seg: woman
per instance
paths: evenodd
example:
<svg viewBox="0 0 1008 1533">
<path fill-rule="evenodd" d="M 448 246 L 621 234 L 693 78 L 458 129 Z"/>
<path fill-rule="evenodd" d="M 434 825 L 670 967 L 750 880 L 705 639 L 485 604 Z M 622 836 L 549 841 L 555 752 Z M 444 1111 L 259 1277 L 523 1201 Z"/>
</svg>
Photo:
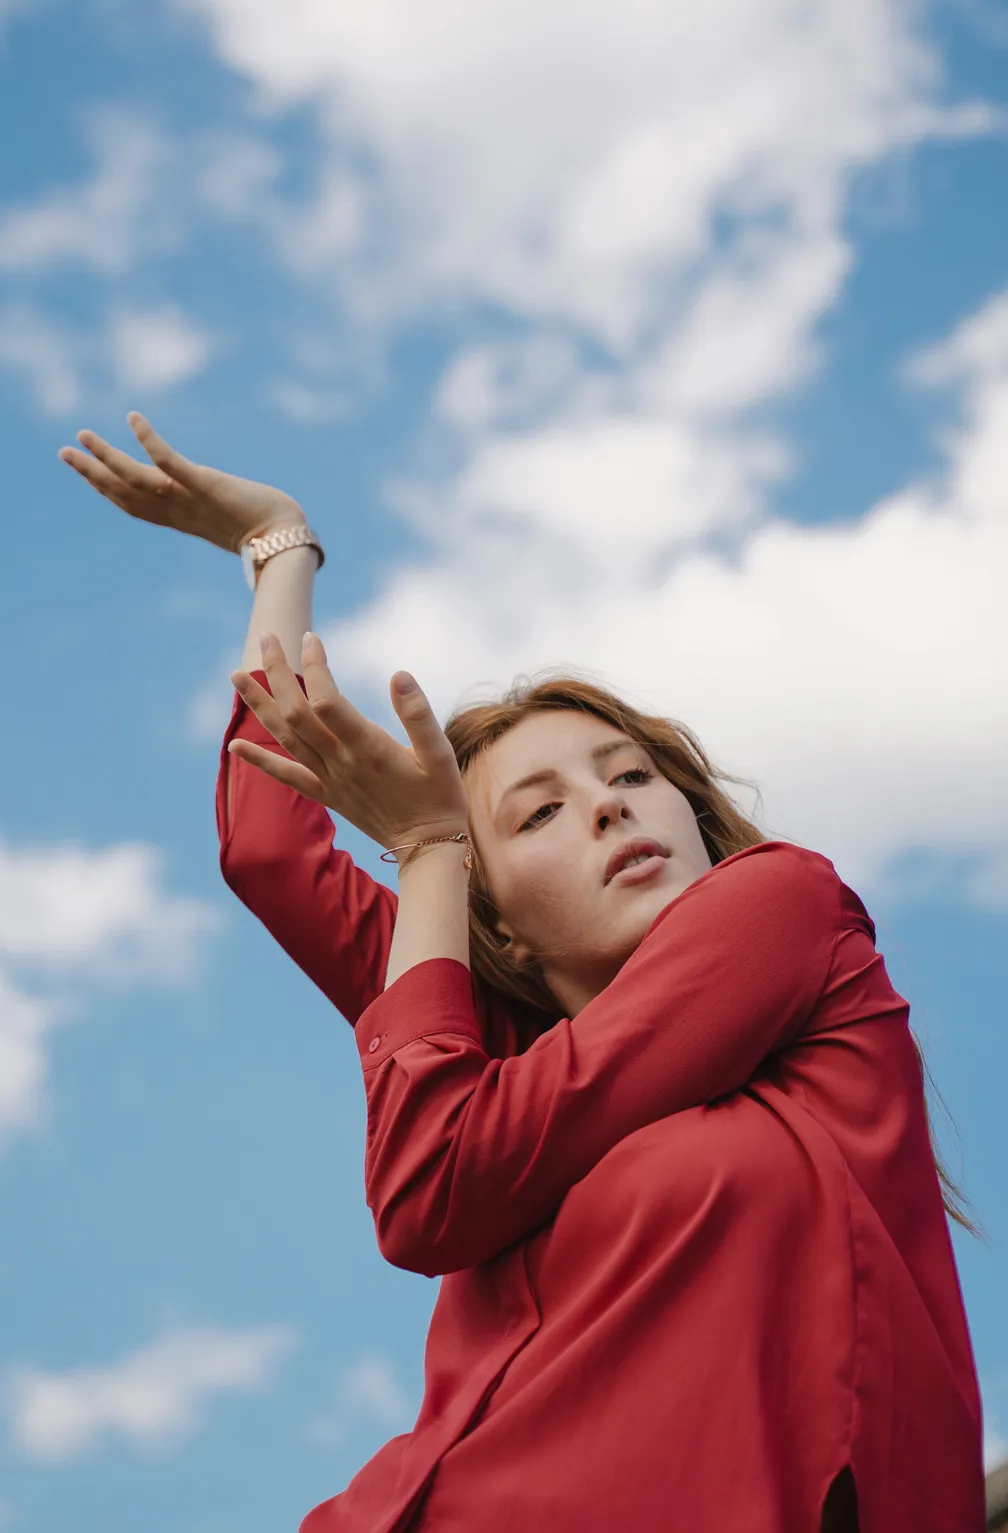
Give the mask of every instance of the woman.
<svg viewBox="0 0 1008 1533">
<path fill-rule="evenodd" d="M 457 716 L 443 733 L 411 676 L 397 672 L 390 693 L 412 747 L 401 746 L 342 699 L 311 632 L 311 584 L 321 553 L 297 506 L 279 493 L 186 462 L 135 416 L 131 423 L 154 466 L 142 465 L 88 434 L 62 456 L 123 510 L 259 556 L 253 616 L 217 788 L 224 877 L 355 1026 L 368 1099 L 366 1189 L 382 1253 L 399 1266 L 443 1277 L 427 1343 L 425 1396 L 414 1430 L 389 1442 L 340 1494 L 307 1516 L 305 1533 L 691 1530 L 757 1533 L 972 1533 L 984 1525 L 979 1397 L 906 1006 L 889 984 L 866 910 L 821 856 L 763 838 L 734 808 L 692 737 L 583 683 L 552 681 Z M 399 901 L 334 848 L 328 804 L 399 860 Z M 303 689 L 287 662 L 303 634 Z"/>
</svg>

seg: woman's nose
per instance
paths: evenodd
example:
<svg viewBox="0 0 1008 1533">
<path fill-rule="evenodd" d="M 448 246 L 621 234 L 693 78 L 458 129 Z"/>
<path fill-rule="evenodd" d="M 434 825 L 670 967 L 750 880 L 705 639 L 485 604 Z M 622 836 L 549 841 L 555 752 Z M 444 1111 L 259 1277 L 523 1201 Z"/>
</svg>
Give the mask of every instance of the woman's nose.
<svg viewBox="0 0 1008 1533">
<path fill-rule="evenodd" d="M 619 794 L 610 790 L 596 802 L 594 817 L 595 826 L 597 833 L 601 833 L 608 829 L 612 824 L 631 817 L 629 807 Z"/>
</svg>

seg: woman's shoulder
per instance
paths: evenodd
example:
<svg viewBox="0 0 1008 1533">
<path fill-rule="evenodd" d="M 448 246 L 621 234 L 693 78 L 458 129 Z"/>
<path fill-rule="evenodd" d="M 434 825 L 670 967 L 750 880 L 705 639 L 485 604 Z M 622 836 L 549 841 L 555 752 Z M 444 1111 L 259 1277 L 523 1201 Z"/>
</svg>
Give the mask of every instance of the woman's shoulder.
<svg viewBox="0 0 1008 1533">
<path fill-rule="evenodd" d="M 767 840 L 722 859 L 670 901 L 655 919 L 644 940 L 659 939 L 660 932 L 670 941 L 711 942 L 743 937 L 752 944 L 824 939 L 852 922 L 874 935 L 870 920 L 856 894 L 846 888 L 830 859 L 805 847 L 779 840 Z"/>
<path fill-rule="evenodd" d="M 860 896 L 844 882 L 833 862 L 823 854 L 789 841 L 767 840 L 725 858 L 691 888 L 710 880 L 710 894 L 716 898 L 719 892 L 728 900 L 760 898 L 778 905 L 785 911 L 809 906 L 839 929 L 852 926 L 864 929 L 874 942 L 875 927 Z"/>
<path fill-rule="evenodd" d="M 824 855 L 789 841 L 768 840 L 746 848 L 721 860 L 685 890 L 687 894 L 704 886 L 711 895 L 738 891 L 789 894 L 799 891 L 835 891 L 844 887 L 833 863 Z"/>
</svg>

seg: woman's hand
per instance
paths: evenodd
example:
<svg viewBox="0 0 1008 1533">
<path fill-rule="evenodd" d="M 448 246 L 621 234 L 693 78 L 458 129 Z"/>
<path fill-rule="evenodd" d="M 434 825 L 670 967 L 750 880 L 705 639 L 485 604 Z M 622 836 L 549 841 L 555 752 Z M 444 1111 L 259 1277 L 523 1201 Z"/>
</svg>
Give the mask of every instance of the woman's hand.
<svg viewBox="0 0 1008 1533">
<path fill-rule="evenodd" d="M 270 634 L 262 640 L 262 658 L 273 696 L 244 671 L 234 672 L 231 680 L 247 704 L 293 761 L 244 739 L 233 739 L 229 751 L 304 795 L 325 804 L 387 849 L 435 836 L 451 836 L 468 830 L 468 802 L 453 750 L 419 687 L 408 673 L 396 672 L 390 684 L 391 701 L 411 743 L 407 748 L 357 711 L 340 693 L 328 669 L 321 640 L 306 633 L 301 658 L 305 689 L 303 693 L 277 639 Z"/>
<path fill-rule="evenodd" d="M 83 448 L 64 447 L 59 455 L 98 492 L 132 517 L 199 537 L 225 550 L 237 553 L 247 540 L 278 528 L 305 524 L 304 515 L 296 501 L 277 489 L 188 461 L 161 439 L 143 416 L 133 411 L 128 417 L 129 424 L 151 462 L 143 464 L 87 430 L 77 433 Z"/>
</svg>

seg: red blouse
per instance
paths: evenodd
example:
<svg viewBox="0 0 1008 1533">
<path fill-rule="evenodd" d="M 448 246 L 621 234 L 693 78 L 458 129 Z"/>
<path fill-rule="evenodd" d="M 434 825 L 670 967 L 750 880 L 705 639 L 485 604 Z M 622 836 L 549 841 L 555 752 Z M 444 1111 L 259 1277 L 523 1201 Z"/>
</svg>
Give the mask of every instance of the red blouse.
<svg viewBox="0 0 1008 1533">
<path fill-rule="evenodd" d="M 848 1465 L 856 1478 L 861 1533 L 980 1533 L 985 1524 L 980 1408 L 971 1348 L 928 1132 L 906 1004 L 891 988 L 866 910 L 822 856 L 777 842 L 731 856 L 669 903 L 613 982 L 574 1018 L 551 1024 L 474 984 L 465 966 L 446 959 L 421 963 L 381 991 L 397 901 L 332 845 L 333 824 L 324 810 L 224 754 L 217 796 L 224 876 L 231 887 L 355 1026 L 367 1094 L 366 1192 L 382 1254 L 403 1268 L 443 1277 L 427 1341 L 424 1398 L 414 1430 L 387 1443 L 340 1494 L 308 1514 L 301 1533 L 550 1533 L 817 1533 L 828 1485 Z M 273 743 L 237 700 L 228 733 Z"/>
</svg>

